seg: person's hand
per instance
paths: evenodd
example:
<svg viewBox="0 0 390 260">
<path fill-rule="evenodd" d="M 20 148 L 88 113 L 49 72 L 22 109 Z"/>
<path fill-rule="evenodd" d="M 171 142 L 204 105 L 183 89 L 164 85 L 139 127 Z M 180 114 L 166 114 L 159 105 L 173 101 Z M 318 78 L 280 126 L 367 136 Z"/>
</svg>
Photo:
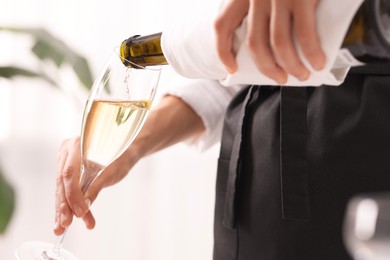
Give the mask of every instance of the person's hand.
<svg viewBox="0 0 390 260">
<path fill-rule="evenodd" d="M 92 229 L 95 225 L 95 221 L 94 217 L 89 209 L 90 204 L 94 201 L 102 189 L 108 186 L 114 185 L 125 177 L 133 166 L 142 158 L 186 139 L 201 135 L 205 130 L 203 122 L 197 113 L 185 102 L 180 98 L 168 95 L 163 97 L 149 115 L 140 133 L 128 149 L 117 159 L 104 170 L 89 187 L 83 196 L 79 183 L 80 177 L 81 154 L 80 149 L 80 138 L 65 140 L 62 144 L 58 156 L 58 162 L 56 188 L 56 211 L 55 218 L 56 224 L 54 230 L 55 235 L 61 235 L 70 224 L 75 216 L 83 219 L 88 229 Z"/>
<path fill-rule="evenodd" d="M 324 67 L 326 58 L 321 46 L 317 32 L 315 11 L 319 0 L 228 0 L 215 22 L 215 27 L 217 46 L 217 50 L 220 58 L 230 73 L 234 73 L 237 69 L 237 65 L 234 54 L 232 49 L 234 32 L 241 23 L 244 18 L 247 17 L 248 27 L 246 43 L 251 54 L 253 60 L 260 72 L 273 79 L 280 84 L 284 84 L 287 80 L 288 73 L 301 80 L 306 80 L 310 75 L 309 69 L 304 66 L 297 53 L 297 50 L 292 36 L 295 35 L 297 42 L 300 46 L 304 55 L 314 69 L 319 70 Z"/>
<path fill-rule="evenodd" d="M 64 231 L 71 223 L 74 216 L 82 218 L 88 228 L 91 229 L 95 226 L 95 220 L 93 215 L 89 209 L 90 204 L 95 200 L 101 190 L 105 187 L 113 185 L 121 180 L 138 160 L 136 154 L 129 150 L 127 151 L 113 163 L 103 171 L 99 177 L 94 181 L 83 196 L 79 183 L 81 159 L 80 148 L 80 138 L 65 140 L 62 144 L 58 156 L 58 164 L 56 186 L 56 213 L 55 218 L 56 224 L 54 230 L 55 235 L 61 235 Z"/>
</svg>

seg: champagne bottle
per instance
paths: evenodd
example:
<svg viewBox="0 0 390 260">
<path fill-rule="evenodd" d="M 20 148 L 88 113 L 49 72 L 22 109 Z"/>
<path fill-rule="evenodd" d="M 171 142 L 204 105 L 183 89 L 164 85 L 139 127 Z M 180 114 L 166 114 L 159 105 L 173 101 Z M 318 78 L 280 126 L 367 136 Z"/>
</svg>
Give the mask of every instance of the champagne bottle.
<svg viewBox="0 0 390 260">
<path fill-rule="evenodd" d="M 142 68 L 147 66 L 162 65 L 168 64 L 164 56 L 161 46 L 161 37 L 162 33 L 155 34 L 144 36 L 136 35 L 129 38 L 123 41 L 120 47 L 120 54 L 122 61 L 125 66 L 136 68 Z"/>
<path fill-rule="evenodd" d="M 390 58 L 390 0 L 365 0 L 355 15 L 351 23 L 348 31 L 344 39 L 342 46 L 350 50 L 353 55 L 358 58 L 364 56 L 380 58 Z"/>
</svg>

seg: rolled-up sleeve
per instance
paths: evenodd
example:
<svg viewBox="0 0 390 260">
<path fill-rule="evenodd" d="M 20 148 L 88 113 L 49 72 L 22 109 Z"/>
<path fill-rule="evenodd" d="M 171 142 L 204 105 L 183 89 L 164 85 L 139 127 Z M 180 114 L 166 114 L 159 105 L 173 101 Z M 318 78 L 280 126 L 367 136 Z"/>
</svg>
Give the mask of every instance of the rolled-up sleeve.
<svg viewBox="0 0 390 260">
<path fill-rule="evenodd" d="M 199 115 L 203 122 L 205 127 L 205 131 L 202 135 L 187 141 L 189 145 L 196 146 L 199 150 L 203 151 L 220 141 L 222 130 L 224 114 L 228 105 L 233 97 L 241 87 L 237 86 L 226 87 L 221 85 L 218 81 L 198 79 L 183 79 L 168 86 L 163 89 L 163 95 L 171 95 L 179 97 L 185 102 Z"/>
</svg>

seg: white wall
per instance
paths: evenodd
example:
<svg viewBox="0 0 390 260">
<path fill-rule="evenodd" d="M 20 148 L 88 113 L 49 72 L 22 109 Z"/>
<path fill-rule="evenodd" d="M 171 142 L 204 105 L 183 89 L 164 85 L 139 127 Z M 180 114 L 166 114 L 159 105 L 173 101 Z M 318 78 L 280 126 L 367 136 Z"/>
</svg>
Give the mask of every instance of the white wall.
<svg viewBox="0 0 390 260">
<path fill-rule="evenodd" d="M 142 160 L 123 182 L 103 192 L 92 208 L 97 219 L 97 227 L 92 231 L 86 230 L 80 220 L 75 220 L 63 245 L 82 259 L 108 260 L 125 259 L 150 260 L 204 260 L 211 259 L 215 172 L 218 147 L 201 154 L 181 144 Z M 51 231 L 54 225 L 54 201 L 56 166 L 56 154 L 61 140 L 78 134 L 82 108 L 86 93 L 77 90 L 77 81 L 65 70 L 59 75 L 63 90 L 56 89 L 38 80 L 15 79 L 11 81 L 0 78 L 0 163 L 17 192 L 17 208 L 5 235 L 0 236 L 0 259 L 13 259 L 14 247 L 27 240 L 57 241 Z M 210 6 L 209 0 L 150 0 L 146 1 L 124 0 L 99 1 L 93 0 L 4 0 L 0 12 L 0 26 L 36 26 L 45 28 L 62 39 L 89 59 L 94 73 L 101 67 L 109 52 L 125 38 L 134 34 L 147 34 L 161 31 L 168 23 L 177 22 L 186 11 L 202 13 L 202 5 Z M 27 48 L 31 43 L 28 37 L 23 37 L 0 31 L 0 65 L 19 64 L 35 66 Z M 168 84 L 176 75 L 167 66 L 163 72 L 161 85 Z"/>
</svg>

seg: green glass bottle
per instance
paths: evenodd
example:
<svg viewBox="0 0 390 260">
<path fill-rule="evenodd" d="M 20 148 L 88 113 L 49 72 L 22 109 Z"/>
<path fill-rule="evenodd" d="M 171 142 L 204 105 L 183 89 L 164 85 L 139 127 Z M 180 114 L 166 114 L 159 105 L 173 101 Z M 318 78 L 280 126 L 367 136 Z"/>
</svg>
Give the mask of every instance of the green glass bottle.
<svg viewBox="0 0 390 260">
<path fill-rule="evenodd" d="M 164 56 L 161 46 L 161 37 L 162 33 L 155 34 L 144 36 L 136 35 L 129 38 L 123 41 L 120 47 L 120 54 L 122 61 L 126 66 L 136 68 L 142 68 L 148 66 L 160 65 L 164 65 L 168 64 L 168 63 Z"/>
</svg>

